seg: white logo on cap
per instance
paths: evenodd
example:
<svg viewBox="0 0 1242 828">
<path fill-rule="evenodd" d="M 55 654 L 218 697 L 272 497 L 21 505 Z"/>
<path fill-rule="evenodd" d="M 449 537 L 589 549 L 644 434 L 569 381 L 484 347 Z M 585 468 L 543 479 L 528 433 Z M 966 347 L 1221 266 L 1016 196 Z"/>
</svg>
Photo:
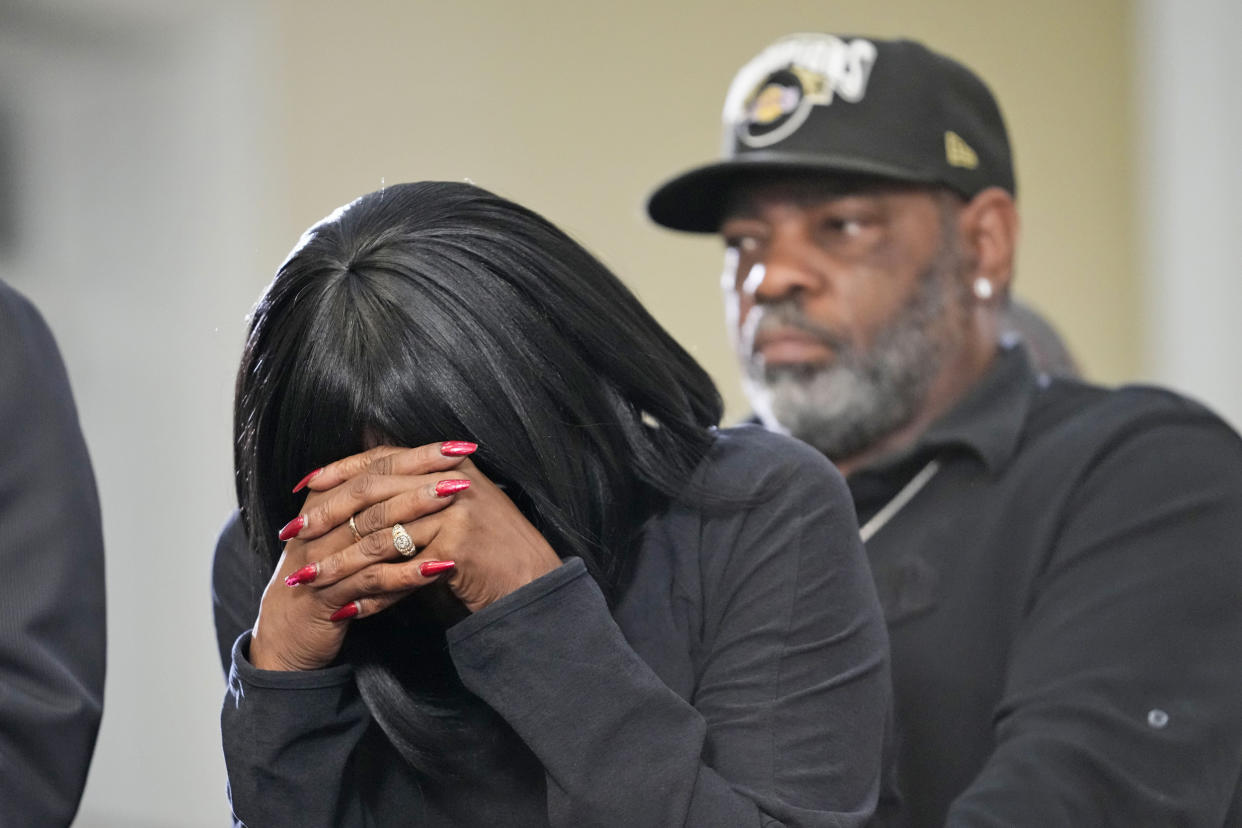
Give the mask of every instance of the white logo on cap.
<svg viewBox="0 0 1242 828">
<path fill-rule="evenodd" d="M 828 106 L 836 96 L 852 103 L 863 99 L 877 51 L 873 43 L 864 39 L 845 41 L 835 36 L 822 34 L 798 34 L 783 38 L 770 46 L 749 62 L 736 74 L 726 97 L 723 118 L 742 142 L 752 147 L 768 146 L 787 137 L 802 125 L 814 105 Z"/>
</svg>

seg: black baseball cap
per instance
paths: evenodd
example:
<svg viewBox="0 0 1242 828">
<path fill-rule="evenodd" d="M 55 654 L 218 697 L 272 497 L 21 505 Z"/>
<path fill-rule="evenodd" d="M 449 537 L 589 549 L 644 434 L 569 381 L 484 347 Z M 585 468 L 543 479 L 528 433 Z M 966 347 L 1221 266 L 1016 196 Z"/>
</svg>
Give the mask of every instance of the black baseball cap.
<svg viewBox="0 0 1242 828">
<path fill-rule="evenodd" d="M 986 187 L 997 186 L 1017 195 L 1009 143 L 999 106 L 983 81 L 963 65 L 912 40 L 888 40 L 818 33 L 789 35 L 773 43 L 739 70 L 728 91 L 723 114 L 723 159 L 688 171 L 662 184 L 648 199 L 647 212 L 656 223 L 675 230 L 717 232 L 730 190 L 740 181 L 777 173 L 815 171 L 879 177 L 898 181 L 943 185 L 969 199 Z"/>
</svg>

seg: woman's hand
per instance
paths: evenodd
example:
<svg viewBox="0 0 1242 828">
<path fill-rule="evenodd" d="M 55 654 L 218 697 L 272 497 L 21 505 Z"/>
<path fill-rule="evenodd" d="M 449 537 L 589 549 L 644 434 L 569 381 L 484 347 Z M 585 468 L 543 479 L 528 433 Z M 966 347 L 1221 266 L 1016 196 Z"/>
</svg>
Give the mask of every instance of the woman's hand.
<svg viewBox="0 0 1242 828">
<path fill-rule="evenodd" d="M 433 564 L 455 564 L 445 578 L 454 593 L 472 613 L 561 565 L 560 558 L 505 494 L 468 460 L 462 460 L 452 473 L 410 478 L 424 469 L 435 445 L 412 449 L 376 448 L 377 458 L 366 463 L 364 454 L 332 464 L 308 483 L 312 489 L 330 489 L 303 512 L 304 523 L 296 537 L 308 540 L 353 518 L 363 540 L 322 557 L 306 558 L 313 587 L 341 586 L 360 589 L 356 616 L 370 615 L 391 605 L 404 593 L 423 583 L 410 574 Z M 410 560 L 404 562 L 394 547 L 393 527 L 400 522 L 418 551 Z M 427 504 L 448 501 L 447 508 L 435 509 Z M 398 562 L 376 566 L 378 560 Z M 367 472 L 355 473 L 365 463 Z"/>
<path fill-rule="evenodd" d="M 400 451 L 386 446 L 345 459 L 312 473 L 297 486 L 298 490 L 313 482 L 302 513 L 283 529 L 280 536 L 288 541 L 262 599 L 254 629 L 249 654 L 252 665 L 265 670 L 313 670 L 328 666 L 338 655 L 347 625 L 339 623 L 360 593 L 349 591 L 358 584 L 345 584 L 337 589 L 295 589 L 290 587 L 313 579 L 316 568 L 312 563 L 356 544 L 347 517 L 333 525 L 320 524 L 315 532 L 306 520 L 318 506 L 350 486 L 363 492 L 383 482 L 385 491 L 433 486 L 440 479 L 453 477 L 452 471 L 475 446 L 455 442 L 426 446 L 408 453 L 401 469 L 403 477 L 384 477 L 393 469 L 389 457 Z M 408 512 L 431 512 L 448 505 L 452 498 L 424 497 L 408 498 Z M 434 572 L 424 576 L 416 571 L 399 594 L 388 596 L 390 604 L 420 587 L 436 580 Z M 387 551 L 396 557 L 390 536 Z M 370 562 L 383 558 L 375 555 Z M 296 537 L 300 529 L 304 537 Z"/>
<path fill-rule="evenodd" d="M 411 449 L 383 447 L 339 461 L 314 474 L 307 485 L 314 491 L 302 513 L 287 528 L 286 536 L 296 532 L 265 595 L 251 647 L 251 661 L 261 668 L 271 652 L 271 669 L 312 669 L 329 664 L 339 651 L 347 618 L 377 614 L 419 588 L 442 576 L 467 609 L 476 611 L 562 564 L 557 555 L 502 491 L 468 461 L 456 456 L 447 464 L 438 444 Z M 405 560 L 394 546 L 393 526 L 401 523 L 418 552 Z M 269 605 L 286 608 L 281 618 L 309 626 L 304 630 L 288 630 L 288 623 L 268 624 Z M 276 598 L 270 594 L 283 590 L 307 595 L 296 614 L 288 597 Z M 351 515 L 361 539 L 355 543 L 348 522 Z M 464 453 L 470 444 L 446 444 Z M 282 645 L 269 651 L 268 642 L 280 638 Z M 285 583 L 307 587 L 291 590 Z"/>
</svg>

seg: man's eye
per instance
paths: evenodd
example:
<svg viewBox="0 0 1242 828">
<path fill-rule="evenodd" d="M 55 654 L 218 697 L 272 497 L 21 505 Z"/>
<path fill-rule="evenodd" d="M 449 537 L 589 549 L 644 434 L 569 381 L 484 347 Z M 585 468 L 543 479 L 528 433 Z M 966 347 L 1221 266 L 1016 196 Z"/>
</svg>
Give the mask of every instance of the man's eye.
<svg viewBox="0 0 1242 828">
<path fill-rule="evenodd" d="M 863 220 L 854 218 L 831 218 L 824 222 L 826 229 L 835 234 L 852 237 L 860 235 L 865 228 L 866 224 Z"/>
<path fill-rule="evenodd" d="M 742 253 L 753 253 L 759 249 L 759 240 L 752 236 L 739 236 L 728 239 L 728 245 Z"/>
</svg>

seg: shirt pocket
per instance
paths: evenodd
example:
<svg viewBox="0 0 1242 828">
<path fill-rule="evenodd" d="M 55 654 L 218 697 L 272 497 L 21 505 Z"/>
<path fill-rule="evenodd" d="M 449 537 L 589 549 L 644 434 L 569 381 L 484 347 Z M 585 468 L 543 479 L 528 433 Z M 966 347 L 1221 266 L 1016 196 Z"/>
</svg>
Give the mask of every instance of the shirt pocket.
<svg viewBox="0 0 1242 828">
<path fill-rule="evenodd" d="M 872 561 L 872 568 L 878 595 L 887 623 L 890 627 L 929 612 L 937 606 L 941 597 L 942 576 L 939 567 L 924 554 L 913 550 L 908 550 L 888 560 Z"/>
</svg>

